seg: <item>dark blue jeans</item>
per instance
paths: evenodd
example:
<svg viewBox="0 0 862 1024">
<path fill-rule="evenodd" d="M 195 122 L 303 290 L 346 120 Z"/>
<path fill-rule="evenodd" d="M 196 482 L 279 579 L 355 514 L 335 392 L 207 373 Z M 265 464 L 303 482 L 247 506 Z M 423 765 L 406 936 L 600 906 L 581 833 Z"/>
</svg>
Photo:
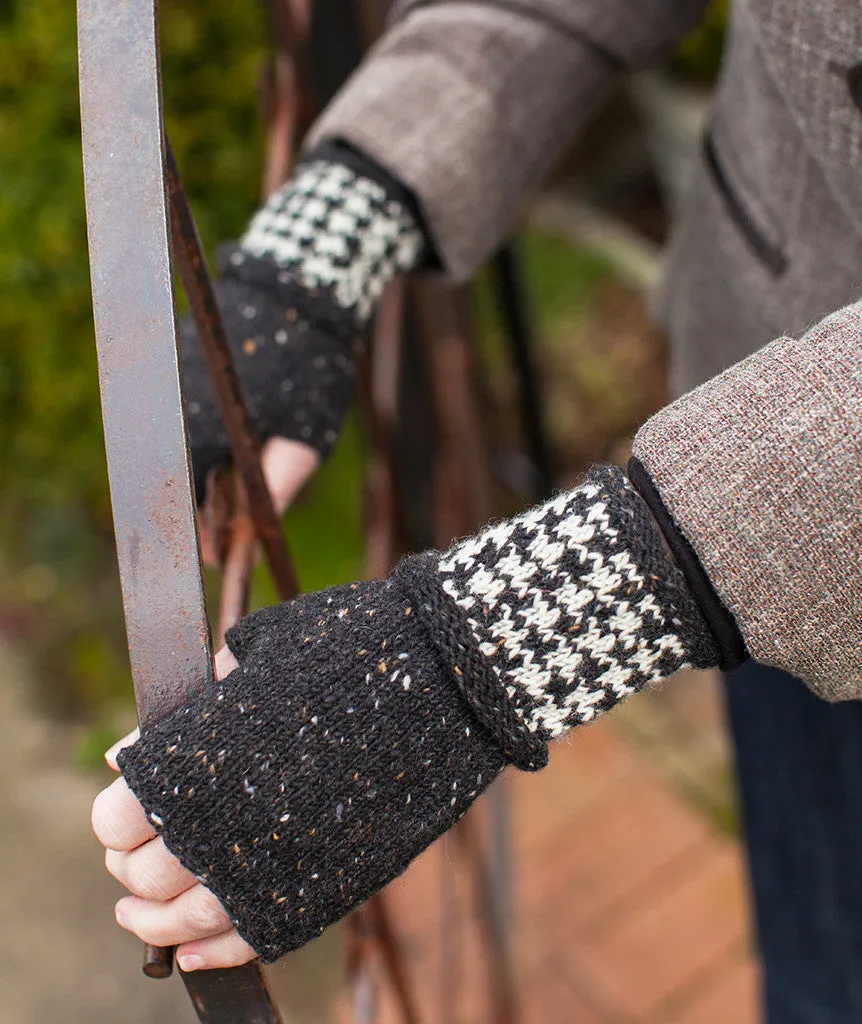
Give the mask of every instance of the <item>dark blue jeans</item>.
<svg viewBox="0 0 862 1024">
<path fill-rule="evenodd" d="M 737 751 L 737 761 L 761 955 L 764 966 L 768 1024 L 862 1024 L 862 702 L 831 705 L 816 699 L 797 679 L 751 662 L 728 674 L 726 682 L 729 716 Z"/>
</svg>

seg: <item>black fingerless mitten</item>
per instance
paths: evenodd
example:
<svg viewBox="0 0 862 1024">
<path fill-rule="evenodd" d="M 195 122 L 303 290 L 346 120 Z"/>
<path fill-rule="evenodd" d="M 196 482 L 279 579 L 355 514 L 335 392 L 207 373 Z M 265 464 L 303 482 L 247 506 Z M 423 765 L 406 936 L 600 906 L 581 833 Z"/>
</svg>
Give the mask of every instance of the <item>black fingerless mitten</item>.
<svg viewBox="0 0 862 1024">
<path fill-rule="evenodd" d="M 354 360 L 364 326 L 386 285 L 399 273 L 415 267 L 426 247 L 409 194 L 377 167 L 341 147 L 329 146 L 309 155 L 292 181 L 273 194 L 253 220 L 241 243 L 221 252 L 221 275 L 214 285 L 232 355 L 251 417 L 261 441 L 277 435 L 304 442 L 326 457 L 335 443 L 354 391 Z M 198 501 L 202 499 L 206 477 L 211 469 L 230 464 L 230 450 L 192 318 L 184 317 L 180 330 L 184 385 Z"/>
<path fill-rule="evenodd" d="M 401 873 L 413 858 L 456 821 L 504 766 L 503 753 L 478 724 L 450 680 L 415 609 L 396 584 L 389 580 L 340 587 L 253 614 L 229 632 L 228 643 L 242 666 L 220 683 L 215 698 L 169 718 L 120 755 L 121 769 L 173 853 L 222 901 L 243 936 L 267 963 L 310 940 Z"/>
<path fill-rule="evenodd" d="M 687 667 L 717 664 L 716 643 L 649 510 L 620 470 L 598 467 L 580 487 L 510 521 L 502 522 L 442 553 L 407 558 L 388 580 L 336 588 L 250 615 L 229 633 L 228 642 L 242 666 L 220 684 L 217 693 L 147 731 L 118 757 L 123 774 L 171 849 L 224 903 L 240 932 L 267 962 L 306 942 L 399 874 L 411 859 L 454 823 L 507 762 L 530 770 L 545 765 L 547 740 L 599 715 L 645 685 Z"/>
</svg>

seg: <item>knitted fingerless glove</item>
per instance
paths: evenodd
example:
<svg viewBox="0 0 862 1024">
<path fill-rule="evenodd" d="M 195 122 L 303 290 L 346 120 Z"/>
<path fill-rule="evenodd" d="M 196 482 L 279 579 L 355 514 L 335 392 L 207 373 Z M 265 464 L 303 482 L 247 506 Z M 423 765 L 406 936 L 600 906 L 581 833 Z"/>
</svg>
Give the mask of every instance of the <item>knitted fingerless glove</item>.
<svg viewBox="0 0 862 1024">
<path fill-rule="evenodd" d="M 599 468 L 579 487 L 450 549 L 406 559 L 389 579 L 335 588 L 255 613 L 236 625 L 227 639 L 241 666 L 218 685 L 216 693 L 144 732 L 139 741 L 118 756 L 122 772 L 172 851 L 223 902 L 240 932 L 267 962 L 306 942 L 400 874 L 412 859 L 458 819 L 507 762 L 532 770 L 546 764 L 548 740 L 604 712 L 646 684 L 686 667 L 715 665 L 719 657 L 714 638 L 643 500 L 619 469 Z"/>
<path fill-rule="evenodd" d="M 326 456 L 334 445 L 354 390 L 354 358 L 360 335 L 386 285 L 399 273 L 416 267 L 426 247 L 409 194 L 377 167 L 345 148 L 328 145 L 307 156 L 290 182 L 274 193 L 252 221 L 239 245 L 223 249 L 220 255 L 222 274 L 215 284 L 216 296 L 248 409 L 261 440 L 277 435 L 301 441 Z M 211 469 L 230 464 L 230 450 L 192 318 L 185 317 L 180 328 L 183 373 L 197 497 L 202 500 L 206 477 Z"/>
</svg>

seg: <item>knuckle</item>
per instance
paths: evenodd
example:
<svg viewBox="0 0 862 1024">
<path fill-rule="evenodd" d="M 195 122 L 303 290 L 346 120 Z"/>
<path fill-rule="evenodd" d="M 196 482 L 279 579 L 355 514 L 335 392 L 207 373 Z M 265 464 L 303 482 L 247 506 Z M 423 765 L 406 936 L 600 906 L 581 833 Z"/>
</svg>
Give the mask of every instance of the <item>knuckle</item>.
<svg viewBox="0 0 862 1024">
<path fill-rule="evenodd" d="M 106 847 L 116 849 L 119 838 L 113 818 L 111 806 L 110 791 L 106 789 L 100 792 L 93 801 L 91 812 L 91 825 L 98 840 Z"/>
<path fill-rule="evenodd" d="M 162 913 L 153 913 L 153 908 L 135 904 L 131 897 L 127 902 L 123 914 L 125 921 L 124 927 L 133 932 L 140 939 L 146 943 L 158 946 L 164 946 L 172 944 L 174 938 L 172 934 L 173 928 L 170 916 Z"/>
<path fill-rule="evenodd" d="M 130 891 L 148 900 L 162 902 L 168 897 L 164 888 L 146 864 L 133 860 L 126 872 L 124 883 Z"/>
<path fill-rule="evenodd" d="M 174 942 L 169 924 L 159 921 L 147 921 L 141 923 L 139 927 L 133 928 L 138 937 L 145 943 L 161 947 L 170 945 Z"/>
<path fill-rule="evenodd" d="M 208 893 L 201 890 L 190 903 L 187 909 L 187 922 L 190 928 L 197 934 L 208 935 L 219 931 L 224 927 L 226 918 L 220 904 Z"/>
</svg>

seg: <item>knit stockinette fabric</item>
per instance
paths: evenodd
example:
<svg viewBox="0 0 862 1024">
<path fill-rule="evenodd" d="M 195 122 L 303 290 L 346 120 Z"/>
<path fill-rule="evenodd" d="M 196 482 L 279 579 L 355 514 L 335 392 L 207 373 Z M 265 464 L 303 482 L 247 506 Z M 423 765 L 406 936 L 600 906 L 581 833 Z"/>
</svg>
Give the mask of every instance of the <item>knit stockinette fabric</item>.
<svg viewBox="0 0 862 1024">
<path fill-rule="evenodd" d="M 334 445 L 354 392 L 356 353 L 363 327 L 387 284 L 399 273 L 413 268 L 424 252 L 424 239 L 405 203 L 390 196 L 383 182 L 362 176 L 361 159 L 353 155 L 351 167 L 316 158 L 301 166 L 293 180 L 275 192 L 255 216 L 240 244 L 222 253 L 223 274 L 214 284 L 234 362 L 251 417 L 261 441 L 277 435 L 304 442 L 326 457 Z M 211 469 L 230 464 L 230 450 L 193 320 L 186 316 L 180 329 L 184 387 L 198 501 L 203 497 L 206 477 Z"/>
<path fill-rule="evenodd" d="M 691 665 L 715 665 L 719 656 L 711 635 L 643 500 L 618 469 L 598 467 L 581 486 L 515 519 L 495 525 L 445 552 L 409 557 L 388 580 L 338 587 L 250 615 L 229 632 L 227 642 L 241 664 L 212 695 L 149 729 L 119 756 L 121 771 L 172 851 L 222 901 L 243 936 L 267 963 L 301 945 L 379 890 L 460 817 L 508 761 L 528 770 L 544 766 L 547 740 L 600 714 L 649 682 Z"/>
<path fill-rule="evenodd" d="M 501 751 L 483 730 L 452 683 L 416 611 L 392 580 L 342 586 L 253 614 L 228 633 L 228 643 L 242 665 L 219 684 L 215 695 L 145 731 L 140 740 L 120 755 L 120 768 L 172 852 L 220 899 L 243 936 L 267 963 L 306 943 L 401 873 L 412 859 L 455 822 L 506 764 Z"/>
</svg>

